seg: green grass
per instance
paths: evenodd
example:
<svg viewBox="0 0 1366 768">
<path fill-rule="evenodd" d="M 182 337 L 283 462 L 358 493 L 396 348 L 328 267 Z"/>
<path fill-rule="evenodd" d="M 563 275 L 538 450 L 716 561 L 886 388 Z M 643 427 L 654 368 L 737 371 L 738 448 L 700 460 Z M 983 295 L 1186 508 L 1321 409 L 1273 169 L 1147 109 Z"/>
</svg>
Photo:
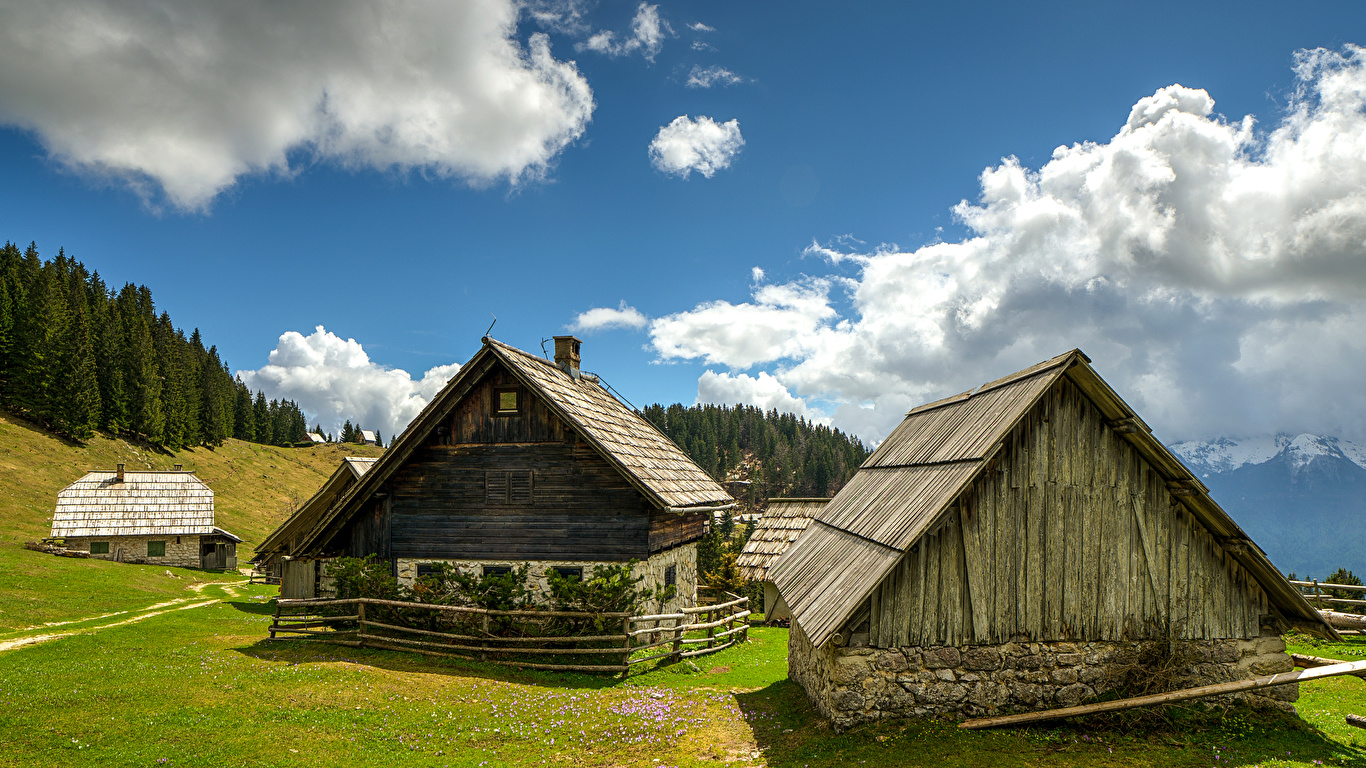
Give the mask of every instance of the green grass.
<svg viewBox="0 0 1366 768">
<path fill-rule="evenodd" d="M 296 641 L 265 642 L 272 589 L 254 585 L 216 605 L 166 613 L 144 622 L 0 653 L 0 766 L 467 766 L 529 765 L 644 766 L 760 765 L 809 768 L 843 766 L 1277 766 L 1366 765 L 1366 733 L 1338 726 L 1345 711 L 1360 711 L 1364 681 L 1344 678 L 1303 685 L 1300 717 L 1243 710 L 1207 714 L 1199 706 L 1170 713 L 1172 727 L 1126 734 L 1123 720 L 1075 721 L 1046 728 L 969 732 L 940 721 L 896 721 L 835 733 L 815 713 L 799 686 L 786 679 L 786 629 L 755 628 L 748 643 L 684 664 L 660 667 L 626 678 L 509 670 L 494 665 Z M 1359 646 L 1312 650 L 1350 656 Z M 208 586 L 205 597 L 224 596 L 220 587 Z"/>
<path fill-rule="evenodd" d="M 191 596 L 186 588 L 198 581 L 239 579 L 238 575 L 57 557 L 22 549 L 22 543 L 48 536 L 57 492 L 92 468 L 112 468 L 121 461 L 133 469 L 170 469 L 179 462 L 205 480 L 215 492 L 216 523 L 246 540 L 238 549 L 240 564 L 248 562 L 252 545 L 287 517 L 293 505 L 312 495 L 345 455 L 379 455 L 379 448 L 331 445 L 305 449 L 278 448 L 232 440 L 216 449 L 189 449 L 172 454 L 99 435 L 82 444 L 61 440 L 15 417 L 0 414 L 0 519 L 0 632 L 144 607 L 165 600 Z"/>
</svg>

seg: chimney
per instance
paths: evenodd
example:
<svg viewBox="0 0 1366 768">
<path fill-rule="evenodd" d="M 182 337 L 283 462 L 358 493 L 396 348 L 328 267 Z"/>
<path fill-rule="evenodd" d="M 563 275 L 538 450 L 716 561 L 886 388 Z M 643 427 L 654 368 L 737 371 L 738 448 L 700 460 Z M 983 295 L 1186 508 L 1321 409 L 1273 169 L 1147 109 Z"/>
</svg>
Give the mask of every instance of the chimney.
<svg viewBox="0 0 1366 768">
<path fill-rule="evenodd" d="M 555 363 L 575 380 L 579 378 L 581 340 L 573 336 L 555 336 Z"/>
<path fill-rule="evenodd" d="M 116 482 L 122 483 L 125 479 L 125 463 L 118 463 L 116 471 Z"/>
<path fill-rule="evenodd" d="M 176 471 L 182 471 L 183 467 L 183 465 L 179 463 L 173 465 L 173 470 Z"/>
</svg>

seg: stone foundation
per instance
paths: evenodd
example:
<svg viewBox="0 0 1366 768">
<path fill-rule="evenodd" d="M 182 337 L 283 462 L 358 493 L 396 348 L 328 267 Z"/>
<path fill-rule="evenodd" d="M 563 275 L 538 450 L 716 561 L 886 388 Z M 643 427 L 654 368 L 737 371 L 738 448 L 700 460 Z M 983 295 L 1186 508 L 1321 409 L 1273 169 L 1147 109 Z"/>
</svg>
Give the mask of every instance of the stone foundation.
<svg viewBox="0 0 1366 768">
<path fill-rule="evenodd" d="M 89 554 L 92 559 L 118 560 L 120 549 L 123 554 L 120 562 L 192 568 L 200 568 L 200 537 L 196 535 L 161 535 L 155 536 L 111 537 L 65 537 L 64 544 L 65 548 L 89 552 L 91 543 L 109 543 L 108 554 Z M 165 541 L 165 557 L 148 557 L 148 541 Z"/>
<path fill-rule="evenodd" d="M 840 731 L 862 722 L 895 717 L 943 716 L 957 718 L 988 716 L 1077 705 L 1121 684 L 1126 676 L 1158 647 L 1154 641 L 1128 642 L 1015 642 L 991 646 L 876 648 L 814 648 L 795 622 L 789 639 L 789 676 L 801 684 L 821 713 Z M 1265 632 L 1260 638 L 1181 642 L 1176 652 L 1190 663 L 1180 687 L 1217 683 L 1293 670 L 1281 636 Z M 1291 711 L 1299 693 L 1296 683 L 1247 693 L 1203 699 L 1205 703 L 1224 706 L 1236 702 Z"/>
<path fill-rule="evenodd" d="M 652 591 L 665 586 L 665 571 L 668 566 L 675 566 L 675 596 L 663 602 L 653 601 L 641 609 L 653 613 L 671 613 L 685 607 L 695 607 L 697 600 L 697 565 L 695 544 L 687 544 L 654 554 L 645 561 L 637 562 L 633 570 L 633 575 L 642 576 L 641 586 Z M 456 566 L 463 572 L 475 575 L 481 574 L 483 566 L 520 566 L 525 562 L 529 567 L 528 585 L 536 599 L 544 599 L 549 593 L 547 572 L 554 567 L 581 567 L 585 578 L 590 577 L 595 566 L 612 564 L 593 561 L 549 560 L 507 562 L 488 560 L 449 560 L 398 558 L 397 563 L 398 581 L 410 586 L 416 578 L 418 564 L 443 562 Z"/>
</svg>

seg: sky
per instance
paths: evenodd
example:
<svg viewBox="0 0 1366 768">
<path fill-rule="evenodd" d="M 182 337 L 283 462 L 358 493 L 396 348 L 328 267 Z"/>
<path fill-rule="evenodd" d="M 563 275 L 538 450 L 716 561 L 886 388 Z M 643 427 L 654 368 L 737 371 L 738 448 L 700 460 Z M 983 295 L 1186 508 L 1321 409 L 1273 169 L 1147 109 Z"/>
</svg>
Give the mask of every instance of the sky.
<svg viewBox="0 0 1366 768">
<path fill-rule="evenodd" d="M 68 0 L 0 3 L 0 238 L 74 255 L 113 284 L 144 283 L 180 327 L 198 329 L 252 388 L 294 400 L 327 430 L 347 419 L 395 435 L 490 334 L 531 352 L 556 333 L 583 338 L 583 364 L 633 403 L 748 403 L 797 413 L 877 442 L 913 407 L 1078 347 L 1165 441 L 1307 432 L 1366 438 L 1366 58 L 1366 6 L 1359 2 L 1147 4 L 672 3 L 480 0 L 454 3 Z"/>
</svg>

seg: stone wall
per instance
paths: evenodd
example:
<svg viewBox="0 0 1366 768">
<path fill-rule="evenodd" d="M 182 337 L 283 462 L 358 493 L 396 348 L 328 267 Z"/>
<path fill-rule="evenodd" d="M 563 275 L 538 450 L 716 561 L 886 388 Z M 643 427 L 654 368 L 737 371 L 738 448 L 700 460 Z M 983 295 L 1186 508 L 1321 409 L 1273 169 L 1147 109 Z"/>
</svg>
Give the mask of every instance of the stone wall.
<svg viewBox="0 0 1366 768">
<path fill-rule="evenodd" d="M 123 550 L 122 562 L 180 567 L 199 568 L 201 563 L 199 535 L 159 535 L 153 536 L 101 537 L 66 537 L 64 547 L 89 552 L 91 542 L 109 543 L 109 554 L 90 554 L 93 559 L 116 560 L 119 549 Z M 165 557 L 148 557 L 148 541 L 165 541 Z"/>
<path fill-rule="evenodd" d="M 665 569 L 672 564 L 676 568 L 674 597 L 664 601 L 654 601 L 640 609 L 648 612 L 669 613 L 685 607 L 694 607 L 697 601 L 697 557 L 695 544 L 686 544 L 652 555 L 648 560 L 637 562 L 632 574 L 644 577 L 640 586 L 652 591 L 665 586 Z M 549 592 L 547 571 L 555 567 L 581 567 L 585 578 L 590 577 L 595 566 L 615 564 L 590 561 L 562 560 L 525 561 L 529 568 L 528 582 L 534 598 L 538 600 L 546 598 Z M 455 566 L 463 572 L 478 575 L 484 566 L 521 566 L 523 562 L 509 562 L 474 560 L 447 560 L 398 558 L 397 563 L 398 581 L 410 586 L 416 578 L 418 564 L 444 562 Z"/>
<path fill-rule="evenodd" d="M 1014 642 L 992 646 L 877 648 L 814 648 L 795 622 L 789 636 L 789 675 L 802 685 L 821 713 L 840 731 L 861 722 L 894 717 L 946 716 L 956 718 L 987 716 L 1076 705 L 1114 688 L 1146 660 L 1151 660 L 1160 648 L 1156 642 Z M 1178 642 L 1172 655 L 1187 665 L 1181 687 L 1215 683 L 1293 670 L 1281 636 L 1265 632 L 1260 638 Z M 1296 683 L 1247 693 L 1202 700 L 1220 706 L 1241 700 L 1255 707 L 1290 709 L 1299 696 Z"/>
</svg>

